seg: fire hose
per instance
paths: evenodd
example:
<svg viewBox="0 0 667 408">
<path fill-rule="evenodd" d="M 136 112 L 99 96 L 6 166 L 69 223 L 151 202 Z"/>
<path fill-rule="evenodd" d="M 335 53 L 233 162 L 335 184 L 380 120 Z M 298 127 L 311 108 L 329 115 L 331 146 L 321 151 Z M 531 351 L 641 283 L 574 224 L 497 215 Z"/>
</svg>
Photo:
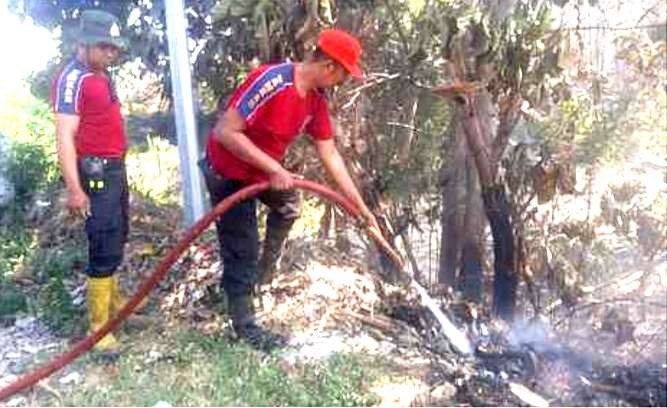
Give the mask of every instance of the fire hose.
<svg viewBox="0 0 667 408">
<path fill-rule="evenodd" d="M 98 330 L 92 333 L 74 345 L 67 351 L 47 363 L 24 375 L 0 390 L 0 401 L 4 400 L 18 392 L 37 383 L 44 378 L 59 370 L 90 349 L 101 339 L 110 332 L 116 329 L 134 310 L 138 305 L 168 272 L 170 268 L 199 235 L 216 219 L 240 202 L 253 197 L 269 188 L 269 182 L 261 182 L 246 187 L 227 197 L 193 225 L 185 231 L 184 235 L 174 248 L 172 248 L 157 266 L 154 271 L 139 287 L 136 292 L 113 318 Z M 341 194 L 312 181 L 295 179 L 295 188 L 311 191 L 324 198 L 337 204 L 356 219 L 360 218 L 360 211 L 351 201 Z M 379 230 L 366 225 L 366 230 L 369 236 L 397 265 L 402 272 L 404 266 L 403 261 L 382 236 Z"/>
</svg>

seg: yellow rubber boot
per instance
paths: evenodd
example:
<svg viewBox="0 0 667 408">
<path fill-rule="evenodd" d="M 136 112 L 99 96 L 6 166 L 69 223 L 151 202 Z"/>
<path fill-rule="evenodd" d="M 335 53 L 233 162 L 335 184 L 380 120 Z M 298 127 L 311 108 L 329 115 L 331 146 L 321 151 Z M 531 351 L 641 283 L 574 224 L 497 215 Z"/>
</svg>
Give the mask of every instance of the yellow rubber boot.
<svg viewBox="0 0 667 408">
<path fill-rule="evenodd" d="M 90 328 L 91 332 L 96 331 L 109 321 L 110 313 L 111 298 L 113 287 L 113 277 L 95 278 L 89 277 L 87 281 L 87 303 L 90 322 Z M 119 346 L 113 334 L 107 334 L 95 345 L 94 349 L 98 351 L 107 352 L 116 352 Z"/>
<path fill-rule="evenodd" d="M 112 287 L 110 309 L 110 316 L 113 317 L 124 307 L 128 300 L 123 295 L 120 289 L 117 277 L 115 274 L 112 278 Z M 144 298 L 137 306 L 134 311 L 134 313 L 141 311 L 147 305 L 148 299 Z"/>
</svg>

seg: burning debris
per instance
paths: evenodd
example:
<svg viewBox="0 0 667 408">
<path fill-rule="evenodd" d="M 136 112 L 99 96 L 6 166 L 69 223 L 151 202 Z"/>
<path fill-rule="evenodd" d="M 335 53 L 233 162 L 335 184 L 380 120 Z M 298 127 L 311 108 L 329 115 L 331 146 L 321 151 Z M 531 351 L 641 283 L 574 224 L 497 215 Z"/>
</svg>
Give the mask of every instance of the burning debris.
<svg viewBox="0 0 667 408">
<path fill-rule="evenodd" d="M 437 330 L 438 322 L 420 303 L 417 291 L 387 284 L 375 273 L 373 261 L 367 256 L 332 255 L 334 242 L 301 240 L 293 243 L 282 263 L 282 272 L 270 283 L 259 288 L 258 308 L 262 322 L 275 331 L 290 336 L 290 342 L 283 354 L 287 363 L 296 365 L 300 361 L 323 358 L 337 352 L 363 352 L 406 361 L 404 367 L 413 364 L 420 367 L 412 378 L 419 378 L 419 384 L 409 388 L 414 392 L 409 403 L 414 405 L 461 404 L 486 405 L 625 405 L 660 406 L 666 403 L 667 366 L 648 362 L 629 366 L 594 347 L 594 336 L 604 336 L 605 330 L 611 330 L 615 340 L 625 320 L 605 313 L 597 313 L 597 326 L 589 321 L 588 327 L 599 330 L 587 334 L 590 347 L 584 347 L 572 333 L 552 329 L 547 318 L 540 318 L 512 325 L 482 319 L 483 313 L 463 313 L 473 307 L 456 299 L 439 296 L 436 302 L 444 313 L 451 313 L 452 324 L 464 328 L 474 350 L 468 357 Z M 193 250 L 179 268 L 184 274 L 167 297 L 173 304 L 190 305 L 176 310 L 187 310 L 196 327 L 211 329 L 214 321 L 216 330 L 227 330 L 221 314 L 212 313 L 206 299 L 217 294 L 220 270 L 216 257 L 204 243 Z M 613 340 L 607 347 L 627 346 L 636 340 L 620 342 Z M 434 396 L 444 387 L 451 391 L 441 398 Z"/>
</svg>

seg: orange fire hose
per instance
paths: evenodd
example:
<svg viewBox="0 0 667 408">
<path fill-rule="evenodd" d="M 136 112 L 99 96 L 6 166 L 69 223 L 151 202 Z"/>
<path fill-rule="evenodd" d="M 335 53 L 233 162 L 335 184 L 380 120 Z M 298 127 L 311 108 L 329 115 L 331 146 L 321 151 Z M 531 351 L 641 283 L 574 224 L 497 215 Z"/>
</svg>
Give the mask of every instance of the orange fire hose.
<svg viewBox="0 0 667 408">
<path fill-rule="evenodd" d="M 269 188 L 269 182 L 262 182 L 245 187 L 225 199 L 187 230 L 179 242 L 167 254 L 157 266 L 154 271 L 139 287 L 134 295 L 115 316 L 99 329 L 75 344 L 71 349 L 55 358 L 49 362 L 20 377 L 12 383 L 0 390 L 0 401 L 4 400 L 18 392 L 33 385 L 71 362 L 82 354 L 89 350 L 102 338 L 114 329 L 133 312 L 137 306 L 167 273 L 169 269 L 200 234 L 217 218 L 226 212 L 237 203 L 255 196 Z M 349 214 L 358 219 L 361 211 L 346 197 L 322 185 L 311 181 L 295 179 L 295 188 L 310 191 L 341 206 Z M 404 265 L 402 260 L 376 229 L 367 226 L 366 230 L 372 240 L 402 269 Z"/>
</svg>

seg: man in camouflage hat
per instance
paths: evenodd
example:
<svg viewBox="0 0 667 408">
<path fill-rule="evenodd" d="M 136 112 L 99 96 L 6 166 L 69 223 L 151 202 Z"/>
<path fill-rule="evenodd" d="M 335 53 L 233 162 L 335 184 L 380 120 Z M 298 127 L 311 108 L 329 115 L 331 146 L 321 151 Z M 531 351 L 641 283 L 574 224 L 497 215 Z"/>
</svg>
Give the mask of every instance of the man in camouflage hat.
<svg viewBox="0 0 667 408">
<path fill-rule="evenodd" d="M 116 61 L 125 44 L 120 34 L 120 26 L 116 17 L 102 10 L 86 10 L 81 13 L 75 55 L 62 68 L 52 83 L 51 98 L 54 107 L 59 161 L 68 192 L 67 205 L 70 211 L 85 217 L 85 228 L 88 241 L 89 262 L 86 268 L 87 280 L 87 303 L 91 331 L 102 327 L 123 304 L 124 300 L 120 294 L 116 277 L 114 273 L 122 261 L 124 246 L 128 233 L 128 187 L 124 159 L 127 144 L 120 104 L 107 69 Z M 108 334 L 97 343 L 96 350 L 116 354 L 118 343 L 113 334 Z"/>
</svg>

